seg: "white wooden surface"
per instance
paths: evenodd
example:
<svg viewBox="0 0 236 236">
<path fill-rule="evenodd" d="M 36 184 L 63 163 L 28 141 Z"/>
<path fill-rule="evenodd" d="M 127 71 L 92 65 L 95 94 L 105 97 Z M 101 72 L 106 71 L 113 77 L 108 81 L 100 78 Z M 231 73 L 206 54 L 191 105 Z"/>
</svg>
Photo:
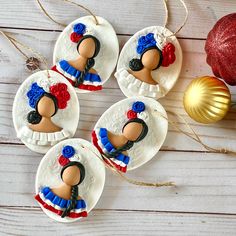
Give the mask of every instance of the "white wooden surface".
<svg viewBox="0 0 236 236">
<path fill-rule="evenodd" d="M 155 181 L 175 181 L 178 186 L 173 188 L 165 188 L 157 189 L 133 186 L 108 173 L 104 192 L 95 210 L 83 221 L 68 225 L 53 222 L 43 214 L 33 198 L 35 174 L 42 155 L 36 154 L 27 149 L 16 137 L 12 122 L 11 112 L 14 95 L 20 84 L 29 74 L 24 67 L 24 60 L 6 40 L 0 37 L 0 212 L 0 235 L 149 235 L 208 235 L 236 235 L 236 158 L 229 158 L 224 155 L 208 153 L 200 146 L 177 132 L 171 127 L 161 152 L 150 162 L 141 169 L 132 172 L 128 175 L 134 178 Z M 225 147 L 236 151 L 236 110 L 231 110 L 224 121 L 211 125 L 201 125 L 194 122 L 184 112 L 182 104 L 183 92 L 193 77 L 212 74 L 205 61 L 204 47 L 206 35 L 217 19 L 224 15 L 236 11 L 236 0 L 221 1 L 197 0 L 186 0 L 190 13 L 189 20 L 186 26 L 179 35 L 180 41 L 184 54 L 184 63 L 180 78 L 173 90 L 161 102 L 165 108 L 182 114 L 193 126 L 204 141 L 215 147 Z M 0 28 L 11 33 L 16 38 L 41 52 L 47 59 L 51 66 L 53 46 L 58 35 L 62 28 L 51 22 L 42 14 L 34 0 L 8 1 L 0 0 Z M 163 23 L 163 8 L 161 0 L 99 0 L 78 1 L 86 5 L 97 14 L 106 18 L 114 25 L 121 47 L 132 34 L 143 27 Z M 81 118 L 76 137 L 90 139 L 90 133 L 96 121 L 107 108 L 124 97 L 118 87 L 116 80 L 112 77 L 103 91 L 87 95 L 79 95 L 81 106 Z M 45 5 L 54 17 L 62 22 L 67 23 L 84 14 L 81 10 L 54 0 L 45 0 Z M 169 5 L 171 14 L 170 29 L 174 30 L 183 17 L 183 12 L 177 0 L 170 0 Z M 234 99 L 236 99 L 236 88 L 230 88 Z"/>
</svg>

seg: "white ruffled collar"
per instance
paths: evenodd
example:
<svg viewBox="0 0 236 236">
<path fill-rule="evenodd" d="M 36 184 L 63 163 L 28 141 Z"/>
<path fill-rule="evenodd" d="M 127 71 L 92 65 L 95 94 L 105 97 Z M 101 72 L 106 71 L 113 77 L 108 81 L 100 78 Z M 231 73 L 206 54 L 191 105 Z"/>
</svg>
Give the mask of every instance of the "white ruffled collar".
<svg viewBox="0 0 236 236">
<path fill-rule="evenodd" d="M 60 141 L 65 139 L 71 136 L 70 132 L 64 129 L 61 130 L 61 131 L 50 133 L 39 132 L 31 130 L 28 126 L 24 126 L 19 132 L 17 136 L 21 139 L 28 143 L 36 145 L 42 145 L 40 146 L 50 145 L 52 146 Z"/>
<path fill-rule="evenodd" d="M 152 85 L 145 82 L 141 81 L 136 78 L 131 74 L 124 68 L 121 69 L 115 73 L 115 77 L 119 80 L 120 84 L 126 88 L 135 95 L 139 95 L 148 97 L 155 98 L 163 97 L 165 93 L 164 88 L 158 84 L 156 85 Z"/>
</svg>

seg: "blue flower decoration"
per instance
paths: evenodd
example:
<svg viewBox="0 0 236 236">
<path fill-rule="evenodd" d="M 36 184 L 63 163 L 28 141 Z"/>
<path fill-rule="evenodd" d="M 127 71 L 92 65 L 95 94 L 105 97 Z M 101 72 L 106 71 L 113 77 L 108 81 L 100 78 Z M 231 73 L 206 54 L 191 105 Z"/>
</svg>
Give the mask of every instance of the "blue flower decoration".
<svg viewBox="0 0 236 236">
<path fill-rule="evenodd" d="M 27 92 L 27 96 L 29 100 L 29 103 L 30 107 L 34 108 L 35 110 L 37 103 L 41 97 L 42 97 L 44 93 L 45 95 L 45 91 L 42 87 L 38 86 L 36 82 L 32 84 L 30 90 Z"/>
<path fill-rule="evenodd" d="M 148 33 L 147 35 L 143 36 L 140 37 L 138 41 L 137 49 L 137 53 L 140 54 L 142 54 L 143 53 L 145 49 L 155 46 L 156 46 L 156 41 L 154 37 L 154 34 L 152 33 Z"/>
<path fill-rule="evenodd" d="M 84 24 L 80 23 L 76 24 L 75 24 L 73 28 L 74 32 L 76 32 L 78 34 L 83 35 L 84 34 L 86 30 L 86 26 Z"/>
<path fill-rule="evenodd" d="M 72 146 L 69 145 L 65 146 L 62 150 L 62 155 L 66 158 L 70 158 L 75 154 L 75 150 Z"/>
<path fill-rule="evenodd" d="M 138 45 L 137 48 L 137 53 L 139 54 L 143 54 L 141 53 L 145 50 L 143 46 L 142 45 Z"/>
<path fill-rule="evenodd" d="M 133 102 L 132 109 L 133 111 L 137 113 L 143 112 L 145 109 L 145 104 L 143 102 L 139 101 L 138 101 L 134 103 Z"/>
</svg>

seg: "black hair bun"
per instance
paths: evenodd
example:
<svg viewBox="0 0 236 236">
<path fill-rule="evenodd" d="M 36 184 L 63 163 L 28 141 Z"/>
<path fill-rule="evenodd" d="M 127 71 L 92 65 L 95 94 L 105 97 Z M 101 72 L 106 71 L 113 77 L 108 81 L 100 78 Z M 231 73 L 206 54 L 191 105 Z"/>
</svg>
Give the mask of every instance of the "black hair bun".
<svg viewBox="0 0 236 236">
<path fill-rule="evenodd" d="M 129 66 L 132 71 L 138 71 L 142 69 L 143 67 L 143 65 L 140 59 L 133 59 L 129 62 Z"/>
<path fill-rule="evenodd" d="M 40 122 L 42 118 L 42 116 L 36 111 L 32 111 L 28 113 L 27 118 L 28 122 L 32 124 L 36 124 L 40 123 Z"/>
</svg>

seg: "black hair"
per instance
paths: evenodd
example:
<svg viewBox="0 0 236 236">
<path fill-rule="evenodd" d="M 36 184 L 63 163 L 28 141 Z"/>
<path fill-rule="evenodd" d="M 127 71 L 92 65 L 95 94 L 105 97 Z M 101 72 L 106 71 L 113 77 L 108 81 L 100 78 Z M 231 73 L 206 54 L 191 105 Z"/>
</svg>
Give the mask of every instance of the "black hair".
<svg viewBox="0 0 236 236">
<path fill-rule="evenodd" d="M 121 153 L 128 150 L 133 147 L 134 143 L 136 143 L 144 139 L 146 136 L 148 132 L 148 127 L 146 123 L 141 119 L 137 118 L 133 118 L 133 119 L 128 120 L 125 124 L 122 129 L 122 132 L 127 125 L 131 123 L 137 123 L 141 124 L 143 128 L 142 131 L 139 136 L 135 141 L 128 140 L 128 142 L 124 145 L 123 146 L 118 148 L 114 151 L 112 153 L 106 154 L 111 157 L 115 157 Z"/>
<path fill-rule="evenodd" d="M 95 36 L 91 35 L 86 35 L 82 37 L 78 43 L 77 48 L 78 51 L 79 49 L 79 47 L 83 40 L 90 38 L 93 39 L 93 40 L 95 44 L 95 51 L 93 56 L 87 60 L 84 71 L 81 72 L 79 77 L 77 81 L 76 79 L 75 85 L 78 86 L 78 85 L 83 83 L 84 82 L 84 78 L 85 76 L 91 68 L 95 65 L 95 61 L 94 59 L 98 54 L 100 50 L 100 42 Z"/>
<path fill-rule="evenodd" d="M 71 210 L 75 209 L 77 201 L 77 200 L 79 193 L 78 189 L 78 185 L 82 183 L 85 177 L 85 168 L 80 162 L 74 161 L 72 161 L 70 162 L 62 168 L 61 173 L 61 179 L 63 174 L 64 170 L 71 166 L 77 166 L 79 168 L 80 172 L 80 180 L 76 185 L 72 186 L 71 192 L 70 203 L 67 207 L 63 212 L 61 216 L 63 218 L 69 215 L 71 211 Z"/>
<path fill-rule="evenodd" d="M 53 116 L 57 113 L 58 109 L 58 106 L 56 97 L 49 93 L 44 93 L 38 100 L 36 104 L 36 106 L 35 110 L 29 112 L 27 116 L 27 118 L 28 122 L 32 124 L 36 124 L 40 123 L 40 122 L 42 118 L 42 117 L 39 113 L 37 107 L 40 100 L 43 96 L 45 96 L 51 98 L 53 100 L 55 108 L 55 111 L 53 115 L 51 116 Z"/>
<path fill-rule="evenodd" d="M 139 70 L 143 69 L 143 65 L 140 59 L 135 58 L 133 59 L 129 62 L 129 68 L 133 71 L 141 71 Z"/>
<path fill-rule="evenodd" d="M 160 59 L 158 64 L 156 68 L 152 69 L 154 70 L 158 69 L 161 66 L 163 59 L 162 51 L 156 46 L 151 46 L 153 47 L 146 48 L 142 53 L 140 57 L 140 59 L 135 58 L 130 61 L 129 64 L 129 68 L 133 71 L 140 71 L 144 67 L 142 63 L 142 58 L 145 52 L 149 51 L 147 50 L 157 49 L 159 51 L 160 55 Z"/>
</svg>

